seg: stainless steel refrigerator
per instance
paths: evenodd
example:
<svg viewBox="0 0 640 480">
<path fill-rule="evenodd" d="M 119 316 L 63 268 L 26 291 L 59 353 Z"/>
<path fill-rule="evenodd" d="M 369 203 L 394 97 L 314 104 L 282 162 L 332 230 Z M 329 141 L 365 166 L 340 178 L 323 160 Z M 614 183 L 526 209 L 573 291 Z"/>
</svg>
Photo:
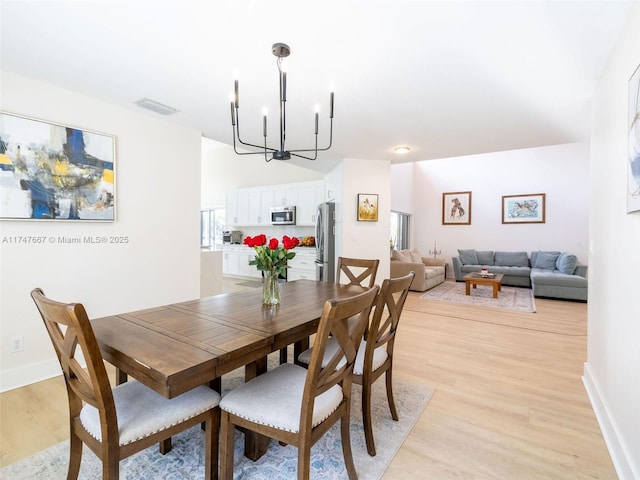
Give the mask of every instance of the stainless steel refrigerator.
<svg viewBox="0 0 640 480">
<path fill-rule="evenodd" d="M 336 271 L 335 248 L 335 204 L 331 202 L 326 202 L 319 205 L 316 217 L 315 242 L 316 242 L 316 258 L 315 262 L 316 268 L 316 280 L 334 283 Z"/>
</svg>

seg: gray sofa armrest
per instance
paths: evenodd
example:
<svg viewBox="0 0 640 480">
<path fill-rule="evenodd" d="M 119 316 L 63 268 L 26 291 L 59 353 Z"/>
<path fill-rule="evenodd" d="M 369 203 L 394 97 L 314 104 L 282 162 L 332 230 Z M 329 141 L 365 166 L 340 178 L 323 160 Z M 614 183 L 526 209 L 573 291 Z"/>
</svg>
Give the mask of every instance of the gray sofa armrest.
<svg viewBox="0 0 640 480">
<path fill-rule="evenodd" d="M 574 272 L 574 275 L 578 275 L 584 278 L 587 278 L 588 268 L 588 266 L 586 265 L 577 265 L 577 266 Z"/>
<path fill-rule="evenodd" d="M 425 265 L 422 263 L 390 261 L 390 274 L 391 278 L 395 278 L 407 275 L 410 272 L 414 272 L 415 276 L 409 289 L 423 291 L 424 290 L 425 276 Z"/>
<path fill-rule="evenodd" d="M 458 255 L 454 257 L 452 257 L 452 262 L 456 281 L 462 281 L 463 276 L 462 271 L 462 263 Z"/>
</svg>

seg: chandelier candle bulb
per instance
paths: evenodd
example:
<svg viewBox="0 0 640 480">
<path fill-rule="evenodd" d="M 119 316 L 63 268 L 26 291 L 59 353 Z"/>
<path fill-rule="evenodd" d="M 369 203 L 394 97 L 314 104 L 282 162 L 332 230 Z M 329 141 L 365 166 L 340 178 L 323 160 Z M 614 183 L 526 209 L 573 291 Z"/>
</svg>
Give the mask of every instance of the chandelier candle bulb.
<svg viewBox="0 0 640 480">
<path fill-rule="evenodd" d="M 330 93 L 330 118 L 333 118 L 334 116 L 334 93 L 333 89 Z"/>
<path fill-rule="evenodd" d="M 263 110 L 263 136 L 266 137 L 267 135 L 267 110 L 265 107 Z"/>
<path fill-rule="evenodd" d="M 230 101 L 231 113 L 231 118 L 232 126 L 235 126 L 235 116 L 234 105 L 234 101 L 232 100 Z"/>
<path fill-rule="evenodd" d="M 316 109 L 315 116 L 315 132 L 316 136 L 318 134 L 319 118 L 319 113 Z"/>
<path fill-rule="evenodd" d="M 234 82 L 234 86 L 235 98 L 234 100 L 235 104 L 235 108 L 238 108 L 239 106 L 239 83 L 238 79 L 235 79 Z"/>
</svg>

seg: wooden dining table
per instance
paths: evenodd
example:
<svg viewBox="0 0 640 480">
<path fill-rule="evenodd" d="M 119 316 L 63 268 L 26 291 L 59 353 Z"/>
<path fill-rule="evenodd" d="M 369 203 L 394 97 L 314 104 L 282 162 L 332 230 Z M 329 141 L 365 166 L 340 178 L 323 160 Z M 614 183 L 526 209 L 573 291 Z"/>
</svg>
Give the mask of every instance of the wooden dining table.
<svg viewBox="0 0 640 480">
<path fill-rule="evenodd" d="M 267 370 L 266 356 L 294 344 L 294 357 L 309 345 L 309 337 L 316 332 L 325 302 L 329 299 L 347 298 L 365 291 L 364 287 L 307 280 L 280 283 L 281 303 L 277 306 L 262 306 L 262 288 L 256 288 L 94 319 L 91 323 L 104 359 L 116 368 L 118 384 L 130 376 L 167 398 L 173 398 L 202 384 L 209 384 L 219 389 L 221 376 L 240 367 L 245 367 L 245 379 L 250 379 Z M 245 435 L 245 455 L 255 460 L 266 451 L 266 442 L 257 436 Z"/>
</svg>

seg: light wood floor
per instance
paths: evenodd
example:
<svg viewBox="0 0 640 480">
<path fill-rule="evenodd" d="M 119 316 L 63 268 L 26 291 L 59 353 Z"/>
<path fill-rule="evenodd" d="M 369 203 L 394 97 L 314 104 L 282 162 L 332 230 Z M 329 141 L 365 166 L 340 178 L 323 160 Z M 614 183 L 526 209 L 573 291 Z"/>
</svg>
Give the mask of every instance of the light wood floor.
<svg viewBox="0 0 640 480">
<path fill-rule="evenodd" d="M 586 353 L 586 304 L 553 300 L 536 299 L 537 313 L 530 314 L 461 306 L 419 299 L 420 294 L 412 292 L 405 307 L 396 344 L 394 376 L 433 386 L 435 394 L 383 477 L 387 480 L 426 478 L 438 480 L 461 479 L 617 479 L 616 475 L 581 380 Z M 64 382 L 60 377 L 0 394 L 0 430 L 1 464 L 5 465 L 32 454 L 67 438 L 67 404 Z"/>
</svg>

